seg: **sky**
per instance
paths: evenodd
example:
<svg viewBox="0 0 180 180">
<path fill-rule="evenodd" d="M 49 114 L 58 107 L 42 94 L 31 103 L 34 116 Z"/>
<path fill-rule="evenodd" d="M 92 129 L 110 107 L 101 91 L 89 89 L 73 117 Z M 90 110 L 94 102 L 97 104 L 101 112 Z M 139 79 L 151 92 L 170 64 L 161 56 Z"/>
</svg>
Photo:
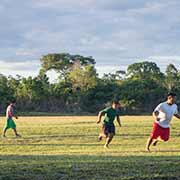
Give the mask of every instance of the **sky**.
<svg viewBox="0 0 180 180">
<path fill-rule="evenodd" d="M 78 54 L 86 56 L 93 56 L 96 61 L 96 67 L 99 74 L 108 73 L 112 73 L 117 70 L 126 70 L 127 66 L 133 63 L 146 60 L 156 62 L 163 72 L 169 63 L 173 63 L 180 70 L 180 1 L 178 0 L 82 0 L 15 0 L 1 0 L 0 7 L 0 73 L 7 75 L 14 75 L 18 74 L 25 77 L 37 75 L 40 67 L 40 58 L 44 55 L 50 53 L 60 53 L 65 52 L 73 54 Z M 49 73 L 53 80 L 54 73 Z"/>
</svg>

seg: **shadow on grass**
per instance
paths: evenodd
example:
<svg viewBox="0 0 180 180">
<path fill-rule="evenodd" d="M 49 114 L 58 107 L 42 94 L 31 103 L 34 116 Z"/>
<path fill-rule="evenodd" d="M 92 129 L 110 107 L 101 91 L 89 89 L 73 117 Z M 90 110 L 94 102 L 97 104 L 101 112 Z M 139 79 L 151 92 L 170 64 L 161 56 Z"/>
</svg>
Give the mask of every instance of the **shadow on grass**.
<svg viewBox="0 0 180 180">
<path fill-rule="evenodd" d="M 99 143 L 68 143 L 64 144 L 58 143 L 60 144 L 48 143 L 29 143 L 19 142 L 17 143 L 2 144 L 0 145 L 1 147 L 16 146 L 20 145 L 23 146 L 30 146 L 34 147 L 38 146 L 49 147 L 63 147 L 68 148 L 75 147 L 99 147 L 103 148 L 103 145 L 105 144 Z M 180 149 L 166 149 L 162 150 L 154 150 L 150 153 L 156 152 L 173 153 L 175 152 L 180 153 Z M 144 150 L 126 150 L 122 150 L 122 148 L 120 152 L 117 153 L 132 153 L 147 152 Z M 115 147 L 121 147 L 121 146 L 125 147 L 125 145 L 119 144 L 112 144 L 112 151 Z M 131 146 L 133 148 L 138 146 L 142 146 L 142 144 L 127 144 L 127 146 Z M 109 149 L 110 151 L 111 149 L 111 148 Z M 114 154 L 114 151 L 113 152 Z"/>
<path fill-rule="evenodd" d="M 0 179 L 11 180 L 49 180 L 70 180 L 68 179 L 77 180 L 101 180 L 99 179 L 108 180 L 149 180 L 180 180 L 180 156 L 164 156 L 160 157 L 154 156 L 114 156 L 76 155 L 67 155 L 37 156 L 33 156 L 31 155 L 27 156 L 9 155 L 7 156 L 0 156 Z"/>
</svg>

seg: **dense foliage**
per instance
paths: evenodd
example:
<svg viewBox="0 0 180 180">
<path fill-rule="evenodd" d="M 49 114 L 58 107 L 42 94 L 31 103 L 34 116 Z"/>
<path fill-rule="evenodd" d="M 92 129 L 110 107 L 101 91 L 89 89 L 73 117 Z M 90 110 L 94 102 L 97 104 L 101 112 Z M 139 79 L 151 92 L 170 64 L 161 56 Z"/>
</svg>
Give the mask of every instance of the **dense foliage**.
<svg viewBox="0 0 180 180">
<path fill-rule="evenodd" d="M 0 111 L 3 113 L 9 99 L 16 98 L 18 102 L 18 109 L 22 112 L 46 112 L 73 113 L 77 114 L 86 113 L 95 113 L 109 103 L 114 99 L 120 99 L 122 106 L 122 112 L 129 114 L 133 114 L 150 113 L 159 102 L 164 100 L 165 94 L 169 91 L 173 91 L 180 95 L 180 73 L 173 64 L 168 65 L 166 70 L 163 74 L 155 63 L 146 61 L 129 65 L 126 72 L 120 70 L 114 73 L 106 74 L 102 77 L 99 77 L 95 68 L 95 60 L 91 57 L 85 57 L 78 55 L 73 55 L 63 53 L 59 54 L 50 54 L 46 55 L 41 58 L 41 68 L 37 77 L 30 77 L 26 78 L 18 76 L 16 77 L 0 75 Z M 46 73 L 51 70 L 56 71 L 59 75 L 58 81 L 55 83 L 50 83 Z"/>
</svg>

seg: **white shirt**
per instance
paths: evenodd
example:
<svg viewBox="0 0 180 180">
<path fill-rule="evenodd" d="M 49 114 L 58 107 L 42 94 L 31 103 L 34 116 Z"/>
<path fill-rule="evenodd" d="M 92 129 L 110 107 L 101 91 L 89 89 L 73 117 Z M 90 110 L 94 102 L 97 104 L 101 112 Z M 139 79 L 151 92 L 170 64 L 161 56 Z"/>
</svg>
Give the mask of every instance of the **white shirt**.
<svg viewBox="0 0 180 180">
<path fill-rule="evenodd" d="M 170 127 L 170 123 L 172 119 L 172 117 L 176 114 L 178 114 L 178 109 L 176 104 L 169 105 L 167 102 L 162 102 L 164 103 L 159 104 L 154 111 L 154 112 L 158 111 L 159 113 L 158 117 L 159 119 L 160 120 L 155 122 L 158 123 L 161 127 L 165 128 L 169 128 Z"/>
<path fill-rule="evenodd" d="M 13 107 L 14 106 L 10 105 L 7 107 L 6 114 L 7 119 L 8 118 L 12 118 L 14 114 Z"/>
</svg>

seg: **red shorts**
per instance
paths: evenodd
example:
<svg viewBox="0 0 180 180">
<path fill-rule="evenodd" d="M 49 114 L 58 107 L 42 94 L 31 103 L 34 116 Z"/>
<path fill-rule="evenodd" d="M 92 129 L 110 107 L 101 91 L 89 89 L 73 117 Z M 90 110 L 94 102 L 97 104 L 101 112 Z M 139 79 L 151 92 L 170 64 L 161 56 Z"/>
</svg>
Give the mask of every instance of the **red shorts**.
<svg viewBox="0 0 180 180">
<path fill-rule="evenodd" d="M 154 139 L 158 139 L 159 138 L 164 141 L 168 141 L 170 136 L 170 128 L 165 128 L 161 127 L 158 123 L 155 122 L 153 125 L 153 127 L 150 137 Z"/>
</svg>

